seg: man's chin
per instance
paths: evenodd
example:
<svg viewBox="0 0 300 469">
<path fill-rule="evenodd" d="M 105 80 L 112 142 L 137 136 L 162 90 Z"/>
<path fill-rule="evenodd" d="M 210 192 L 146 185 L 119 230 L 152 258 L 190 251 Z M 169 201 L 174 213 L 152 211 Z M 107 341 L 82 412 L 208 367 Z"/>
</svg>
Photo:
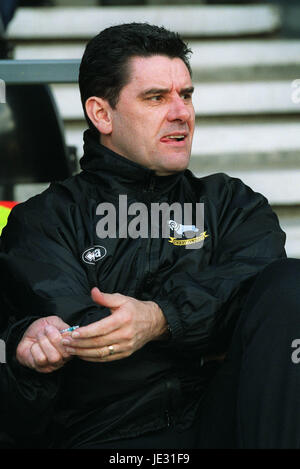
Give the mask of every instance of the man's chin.
<svg viewBox="0 0 300 469">
<path fill-rule="evenodd" d="M 156 174 L 160 176 L 164 176 L 174 174 L 183 171 L 188 168 L 189 162 L 189 158 L 183 158 L 182 161 L 177 161 L 171 162 L 167 165 L 164 167 L 159 168 L 156 172 Z"/>
<path fill-rule="evenodd" d="M 190 153 L 188 156 L 186 153 L 182 154 L 175 153 L 175 154 L 171 156 L 168 160 L 168 164 L 167 166 L 177 172 L 185 170 L 188 166 L 190 161 Z"/>
</svg>

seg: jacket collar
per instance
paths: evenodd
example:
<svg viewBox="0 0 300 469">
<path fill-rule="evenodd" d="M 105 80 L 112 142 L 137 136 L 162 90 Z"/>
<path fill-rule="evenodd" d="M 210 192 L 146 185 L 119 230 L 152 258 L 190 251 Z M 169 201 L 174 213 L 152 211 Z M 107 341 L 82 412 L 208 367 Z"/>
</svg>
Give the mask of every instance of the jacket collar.
<svg viewBox="0 0 300 469">
<path fill-rule="evenodd" d="M 88 129 L 84 133 L 84 154 L 80 161 L 80 166 L 84 172 L 91 173 L 104 182 L 112 184 L 112 189 L 120 192 L 124 192 L 141 190 L 143 192 L 151 191 L 158 192 L 167 192 L 180 180 L 185 171 L 183 171 L 167 176 L 157 176 L 155 172 L 114 152 L 100 143 L 96 135 Z"/>
</svg>

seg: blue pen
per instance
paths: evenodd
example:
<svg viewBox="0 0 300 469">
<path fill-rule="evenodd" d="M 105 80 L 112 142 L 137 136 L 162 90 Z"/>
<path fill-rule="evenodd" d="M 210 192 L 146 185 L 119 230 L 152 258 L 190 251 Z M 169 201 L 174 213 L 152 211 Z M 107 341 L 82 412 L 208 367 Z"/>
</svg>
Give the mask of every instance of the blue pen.
<svg viewBox="0 0 300 469">
<path fill-rule="evenodd" d="M 74 326 L 61 330 L 60 329 L 60 333 L 69 332 L 73 331 L 81 326 L 77 325 L 75 326 Z"/>
</svg>

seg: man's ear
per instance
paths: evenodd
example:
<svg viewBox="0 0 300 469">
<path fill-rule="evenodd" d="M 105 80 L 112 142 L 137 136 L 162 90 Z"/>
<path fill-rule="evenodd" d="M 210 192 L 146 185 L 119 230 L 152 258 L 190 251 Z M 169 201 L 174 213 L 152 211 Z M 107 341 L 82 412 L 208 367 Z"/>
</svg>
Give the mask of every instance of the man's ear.
<svg viewBox="0 0 300 469">
<path fill-rule="evenodd" d="M 107 135 L 112 132 L 112 117 L 111 108 L 107 100 L 105 100 L 102 98 L 93 96 L 88 98 L 85 104 L 86 113 L 93 124 L 99 131 L 102 134 Z"/>
</svg>

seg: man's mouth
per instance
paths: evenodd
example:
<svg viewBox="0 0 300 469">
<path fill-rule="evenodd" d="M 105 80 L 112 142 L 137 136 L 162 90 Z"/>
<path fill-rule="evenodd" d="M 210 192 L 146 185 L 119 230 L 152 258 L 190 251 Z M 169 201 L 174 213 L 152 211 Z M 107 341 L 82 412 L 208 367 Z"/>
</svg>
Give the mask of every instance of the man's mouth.
<svg viewBox="0 0 300 469">
<path fill-rule="evenodd" d="M 167 135 L 161 138 L 160 141 L 163 143 L 168 143 L 173 144 L 181 142 L 184 142 L 187 136 L 187 134 L 183 133 L 179 133 L 177 134 L 173 134 Z"/>
</svg>

